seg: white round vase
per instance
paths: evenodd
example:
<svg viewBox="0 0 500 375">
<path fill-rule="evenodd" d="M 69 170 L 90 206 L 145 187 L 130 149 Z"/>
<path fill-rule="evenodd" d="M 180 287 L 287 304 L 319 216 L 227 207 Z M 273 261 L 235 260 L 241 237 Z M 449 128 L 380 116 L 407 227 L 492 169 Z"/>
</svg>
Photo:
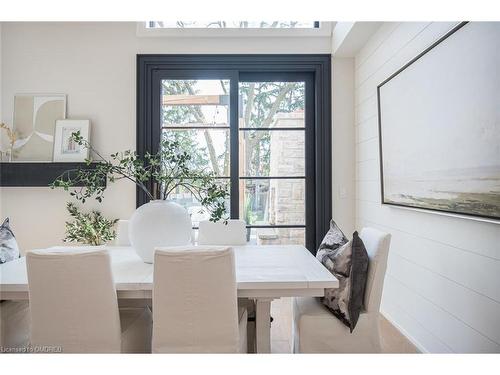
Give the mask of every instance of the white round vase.
<svg viewBox="0 0 500 375">
<path fill-rule="evenodd" d="M 190 216 L 185 208 L 176 203 L 160 200 L 154 200 L 137 208 L 130 219 L 129 226 L 129 237 L 131 245 L 142 260 L 147 263 L 153 263 L 154 259 L 154 251 L 155 247 L 188 245 L 191 241 L 192 226 Z"/>
</svg>

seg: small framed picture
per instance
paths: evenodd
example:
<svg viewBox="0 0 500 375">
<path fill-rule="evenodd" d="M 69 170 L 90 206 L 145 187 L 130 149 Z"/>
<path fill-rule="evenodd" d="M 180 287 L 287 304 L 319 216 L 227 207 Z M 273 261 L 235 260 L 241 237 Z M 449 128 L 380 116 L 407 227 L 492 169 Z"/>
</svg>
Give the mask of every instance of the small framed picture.
<svg viewBox="0 0 500 375">
<path fill-rule="evenodd" d="M 79 131 L 82 137 L 89 142 L 90 140 L 90 120 L 68 120 L 60 120 L 56 121 L 55 138 L 54 142 L 53 161 L 56 162 L 84 162 L 86 158 L 88 158 L 89 153 L 88 149 L 76 143 L 71 136 L 74 133 Z"/>
</svg>

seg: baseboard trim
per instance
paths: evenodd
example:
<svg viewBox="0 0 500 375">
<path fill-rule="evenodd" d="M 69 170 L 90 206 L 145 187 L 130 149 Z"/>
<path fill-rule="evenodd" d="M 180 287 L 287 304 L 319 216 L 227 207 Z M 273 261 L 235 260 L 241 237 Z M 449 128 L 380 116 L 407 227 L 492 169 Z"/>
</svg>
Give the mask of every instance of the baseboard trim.
<svg viewBox="0 0 500 375">
<path fill-rule="evenodd" d="M 419 353 L 427 354 L 430 353 L 422 344 L 411 335 L 394 320 L 390 314 L 385 311 L 381 309 L 380 313 L 407 339 L 414 345 Z"/>
</svg>

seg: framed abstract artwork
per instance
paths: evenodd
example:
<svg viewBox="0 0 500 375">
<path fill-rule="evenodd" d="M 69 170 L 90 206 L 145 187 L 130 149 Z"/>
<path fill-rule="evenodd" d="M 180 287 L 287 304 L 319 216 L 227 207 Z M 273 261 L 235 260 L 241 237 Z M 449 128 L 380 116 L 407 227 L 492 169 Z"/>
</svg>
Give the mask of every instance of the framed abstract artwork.
<svg viewBox="0 0 500 375">
<path fill-rule="evenodd" d="M 87 141 L 90 141 L 90 120 L 74 120 L 68 119 L 66 120 L 57 120 L 56 125 L 54 146 L 53 159 L 54 162 L 84 162 L 87 158 L 89 154 L 88 149 L 79 145 L 72 139 L 71 135 L 76 132 L 80 132 L 81 136 Z"/>
<path fill-rule="evenodd" d="M 66 117 L 66 95 L 62 94 L 20 94 L 15 96 L 14 104 L 13 128 L 17 135 L 17 139 L 13 146 L 12 157 L 12 161 L 19 162 L 51 162 L 53 159 L 53 155 L 55 128 L 56 121 Z"/>
<path fill-rule="evenodd" d="M 381 184 L 381 199 L 383 204 L 457 214 L 466 217 L 499 222 L 500 214 L 500 50 L 497 45 L 500 38 L 500 23 L 490 22 L 471 22 L 458 25 L 379 85 L 377 89 L 378 107 Z"/>
</svg>

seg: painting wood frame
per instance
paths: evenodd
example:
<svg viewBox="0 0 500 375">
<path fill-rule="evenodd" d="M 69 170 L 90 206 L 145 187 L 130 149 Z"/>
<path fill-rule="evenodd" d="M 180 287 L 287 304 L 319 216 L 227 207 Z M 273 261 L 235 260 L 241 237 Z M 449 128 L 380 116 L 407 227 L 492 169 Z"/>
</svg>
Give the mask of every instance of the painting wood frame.
<svg viewBox="0 0 500 375">
<path fill-rule="evenodd" d="M 468 24 L 470 22 L 461 22 L 447 33 L 426 49 L 398 70 L 377 86 L 377 99 L 378 121 L 379 141 L 380 175 L 381 199 L 382 204 L 425 212 L 426 211 L 443 214 L 443 215 L 454 216 L 471 219 L 496 223 L 500 223 L 500 214 L 496 215 L 481 214 L 477 213 L 451 210 L 447 210 L 422 206 L 415 204 L 397 203 L 388 201 L 386 198 L 384 186 L 384 169 L 383 146 L 382 116 L 381 95 L 381 88 L 386 84 L 437 46 Z"/>
</svg>

